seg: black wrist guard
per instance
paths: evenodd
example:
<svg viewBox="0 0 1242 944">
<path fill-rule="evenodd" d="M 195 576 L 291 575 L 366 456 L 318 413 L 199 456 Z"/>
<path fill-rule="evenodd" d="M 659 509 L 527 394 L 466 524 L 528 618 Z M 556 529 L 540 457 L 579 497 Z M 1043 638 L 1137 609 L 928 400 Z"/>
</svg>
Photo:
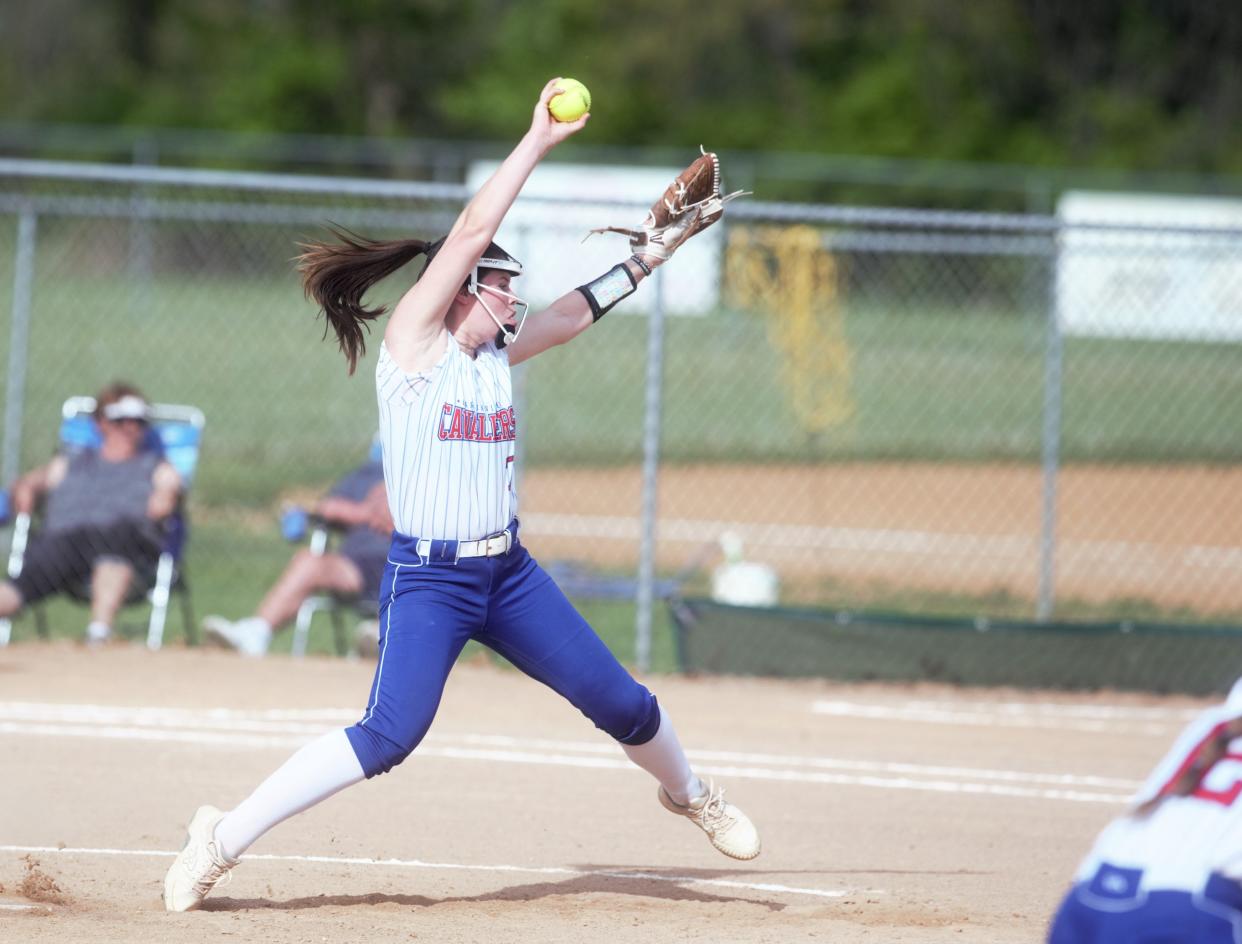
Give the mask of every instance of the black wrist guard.
<svg viewBox="0 0 1242 944">
<path fill-rule="evenodd" d="M 638 284 L 626 264 L 622 263 L 615 266 L 602 276 L 575 289 L 585 297 L 592 312 L 593 321 L 597 321 L 619 302 L 636 290 Z"/>
</svg>

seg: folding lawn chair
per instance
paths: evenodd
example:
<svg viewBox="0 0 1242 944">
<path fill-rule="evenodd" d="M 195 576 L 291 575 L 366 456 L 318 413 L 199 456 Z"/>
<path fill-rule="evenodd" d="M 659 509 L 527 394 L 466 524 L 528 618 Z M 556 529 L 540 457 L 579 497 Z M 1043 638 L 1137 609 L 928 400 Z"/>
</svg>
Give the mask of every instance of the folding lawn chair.
<svg viewBox="0 0 1242 944">
<path fill-rule="evenodd" d="M 188 535 L 188 525 L 184 504 L 197 467 L 205 418 L 201 410 L 191 406 L 168 404 L 152 404 L 149 411 L 150 426 L 144 448 L 159 451 L 182 477 L 182 491 L 178 507 L 166 521 L 164 538 L 154 577 L 148 587 L 135 582 L 126 601 L 126 606 L 148 601 L 151 607 L 147 631 L 147 647 L 155 651 L 161 647 L 169 603 L 173 592 L 180 595 L 184 633 L 188 642 L 197 643 L 197 637 L 183 555 Z M 101 436 L 93 417 L 96 401 L 92 396 L 74 396 L 64 401 L 59 435 L 60 453 L 68 455 L 99 448 Z M 15 518 L 7 571 L 11 579 L 20 575 L 28 542 L 37 532 L 37 523 L 30 514 L 19 514 Z M 70 588 L 67 596 L 83 603 L 89 603 L 89 585 Z M 33 606 L 39 635 L 48 636 L 46 618 L 41 606 Z M 0 645 L 7 645 L 11 635 L 11 621 L 0 619 Z"/>
<path fill-rule="evenodd" d="M 316 613 L 325 612 L 329 614 L 333 628 L 335 648 L 338 655 L 345 655 L 350 651 L 345 622 L 346 613 L 362 619 L 375 619 L 377 614 L 376 588 L 366 587 L 362 593 L 354 595 L 324 594 L 311 596 L 304 600 L 296 614 L 290 653 L 295 657 L 303 657 L 307 650 L 311 628 Z M 287 510 L 282 520 L 282 531 L 287 540 L 298 541 L 306 537 L 306 528 L 310 528 L 308 547 L 312 554 L 321 555 L 331 550 L 332 541 L 347 530 L 325 521 L 298 508 Z M 378 437 L 373 441 L 368 457 L 371 462 L 378 463 L 382 461 L 382 450 Z"/>
</svg>

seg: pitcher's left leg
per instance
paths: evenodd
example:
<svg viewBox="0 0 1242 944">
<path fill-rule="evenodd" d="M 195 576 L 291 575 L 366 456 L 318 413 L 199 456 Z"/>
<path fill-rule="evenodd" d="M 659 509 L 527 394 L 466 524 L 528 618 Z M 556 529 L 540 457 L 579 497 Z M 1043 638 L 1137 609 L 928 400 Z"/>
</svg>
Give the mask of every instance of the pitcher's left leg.
<svg viewBox="0 0 1242 944">
<path fill-rule="evenodd" d="M 522 671 L 559 692 L 600 728 L 618 740 L 629 758 L 660 781 L 659 798 L 664 808 L 690 819 L 705 832 L 714 847 L 731 858 L 752 859 L 761 851 L 758 834 L 750 820 L 734 805 L 725 801 L 723 789 L 701 781 L 692 771 L 669 720 L 652 694 L 630 675 L 546 573 L 520 548 L 492 592 L 486 629 L 476 638 L 514 663 Z"/>
<path fill-rule="evenodd" d="M 659 710 L 654 696 L 631 676 L 545 572 L 519 545 L 499 569 L 489 601 L 487 623 L 476 639 L 506 658 L 522 671 L 561 694 L 598 727 L 623 744 L 641 744 L 651 739 L 659 725 Z"/>
</svg>

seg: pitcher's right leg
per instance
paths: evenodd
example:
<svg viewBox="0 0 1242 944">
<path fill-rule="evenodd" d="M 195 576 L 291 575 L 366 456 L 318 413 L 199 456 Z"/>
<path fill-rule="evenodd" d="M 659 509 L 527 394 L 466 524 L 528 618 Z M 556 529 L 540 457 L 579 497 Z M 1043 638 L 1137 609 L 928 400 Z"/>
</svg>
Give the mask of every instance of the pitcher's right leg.
<svg viewBox="0 0 1242 944">
<path fill-rule="evenodd" d="M 467 560 L 457 564 L 446 562 L 389 564 L 381 588 L 379 651 L 373 684 L 364 717 L 345 731 L 368 779 L 401 763 L 420 744 L 436 714 L 447 678 L 466 642 L 485 618 L 487 602 L 487 571 Z"/>
</svg>

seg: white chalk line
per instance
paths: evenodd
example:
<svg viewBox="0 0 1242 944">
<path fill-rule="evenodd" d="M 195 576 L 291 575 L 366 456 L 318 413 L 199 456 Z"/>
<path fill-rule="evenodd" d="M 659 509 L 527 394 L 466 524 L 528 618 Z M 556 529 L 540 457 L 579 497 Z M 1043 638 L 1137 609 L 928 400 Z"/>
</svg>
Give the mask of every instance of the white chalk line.
<svg viewBox="0 0 1242 944">
<path fill-rule="evenodd" d="M 1138 781 L 1090 776 L 741 752 L 688 750 L 688 755 L 701 774 L 733 778 L 1005 797 L 1125 804 L 1139 785 Z M 240 717 L 224 722 L 217 711 L 194 712 L 182 709 L 164 713 L 158 709 L 84 705 L 51 705 L 36 703 L 0 703 L 0 719 L 0 735 L 79 738 L 192 744 L 231 748 L 296 749 L 326 730 L 322 726 Z M 630 770 L 632 765 L 613 744 L 465 734 L 431 736 L 418 749 L 419 756 L 460 760 L 601 769 Z M 232 730 L 233 723 L 246 722 L 243 730 Z M 127 720 L 138 724 L 115 724 Z"/>
<path fill-rule="evenodd" d="M 194 743 L 265 747 L 295 747 L 324 732 L 323 726 L 247 719 L 243 711 L 214 709 L 198 712 L 181 709 L 165 712 L 159 709 L 106 706 L 27 703 L 0 703 L 0 718 L 35 719 L 56 722 L 52 725 L 0 723 L 0 733 L 21 733 L 147 740 L 187 740 Z M 696 760 L 729 762 L 731 772 L 752 764 L 852 770 L 856 771 L 958 777 L 1017 782 L 1136 789 L 1139 781 L 1102 777 L 995 770 L 747 752 L 694 750 L 689 752 Z M 477 734 L 432 735 L 420 752 L 437 756 L 471 759 L 495 759 L 495 753 L 474 749 L 481 745 L 490 748 L 508 748 L 509 759 L 534 763 L 540 762 L 626 769 L 630 763 L 621 758 L 616 746 L 607 742 L 583 742 Z M 140 728 L 71 724 L 67 722 L 126 721 L 139 722 Z M 332 719 L 344 724 L 357 717 L 355 712 L 342 712 Z M 609 756 L 598 760 L 567 755 L 565 751 Z M 258 736 L 253 732 L 290 733 L 304 737 Z M 185 728 L 221 728 L 222 735 Z M 159 733 L 164 728 L 174 729 L 171 734 Z M 531 753 L 540 750 L 551 750 L 552 754 Z M 227 712 L 230 720 L 217 720 Z"/>
<path fill-rule="evenodd" d="M 92 719 L 125 721 L 139 719 L 144 723 L 176 725 L 194 721 L 199 724 L 214 721 L 234 726 L 238 722 L 309 722 L 350 723 L 358 718 L 360 713 L 356 707 L 300 709 L 253 709 L 219 708 L 191 709 L 167 707 L 25 702 L 0 702 L 0 712 L 9 717 L 67 720 L 88 716 Z M 1044 702 L 948 701 L 908 699 L 894 704 L 913 709 L 982 711 L 1009 716 L 1034 716 L 1057 718 L 1160 722 L 1180 725 L 1196 716 L 1201 709 L 1092 704 L 1075 704 Z M 833 703 L 871 705 L 877 702 L 839 702 Z"/>
<path fill-rule="evenodd" d="M 498 864 L 477 864 L 434 862 L 412 859 L 349 857 L 307 855 L 243 854 L 242 861 L 290 862 L 389 868 L 405 868 L 438 871 L 458 871 L 582 877 L 599 877 L 626 880 L 647 880 L 676 884 L 691 884 L 753 891 L 827 898 L 840 898 L 852 894 L 884 894 L 882 889 L 861 889 L 854 891 L 843 889 L 816 889 L 772 883 L 761 883 L 625 870 L 591 869 L 577 869 L 566 867 L 528 867 Z M 176 851 L 76 847 L 1 845 L 0 852 L 23 854 L 52 854 L 98 856 L 151 857 L 173 858 Z"/>
<path fill-rule="evenodd" d="M 1178 711 L 1100 706 L 1046 705 L 1015 703 L 972 703 L 966 704 L 911 701 L 893 704 L 862 703 L 839 700 L 817 700 L 810 705 L 812 713 L 828 716 L 952 725 L 1040 729 L 1109 734 L 1134 734 L 1164 736 L 1177 729 L 1197 714 L 1194 710 Z"/>
<path fill-rule="evenodd" d="M 1005 702 L 983 701 L 952 702 L 928 700 L 908 700 L 903 703 L 914 708 L 937 707 L 954 707 L 975 710 L 982 710 L 1016 716 L 1033 715 L 1048 717 L 1087 718 L 1110 720 L 1186 721 L 1196 716 L 1201 709 L 1193 708 L 1175 709 L 1167 707 L 1153 707 L 1095 704 L 1083 704 L 1048 702 Z"/>
<path fill-rule="evenodd" d="M 303 734 L 312 737 L 322 733 L 324 726 L 291 722 L 262 720 L 267 712 L 256 712 L 261 717 L 250 719 L 244 711 L 212 709 L 199 712 L 180 710 L 164 712 L 159 709 L 85 705 L 51 705 L 36 703 L 0 703 L 0 718 L 60 722 L 135 722 L 142 727 L 212 729 L 235 731 Z M 735 764 L 789 765 L 804 767 L 990 779 L 995 780 L 1135 789 L 1138 781 L 1089 776 L 1000 771 L 977 768 L 923 765 L 749 752 L 693 750 L 692 755 L 700 761 L 721 761 Z M 496 748 L 534 749 L 617 756 L 619 751 L 612 743 L 570 741 L 480 734 L 431 734 L 426 740 L 432 744 L 447 742 Z M 341 724 L 349 724 L 358 713 L 320 711 L 315 714 Z M 258 746 L 290 746 L 295 740 L 254 738 Z M 445 748 L 446 756 L 469 756 L 460 748 Z M 120 728 L 126 737 L 130 729 Z M 235 743 L 232 736 L 223 743 Z"/>
</svg>

